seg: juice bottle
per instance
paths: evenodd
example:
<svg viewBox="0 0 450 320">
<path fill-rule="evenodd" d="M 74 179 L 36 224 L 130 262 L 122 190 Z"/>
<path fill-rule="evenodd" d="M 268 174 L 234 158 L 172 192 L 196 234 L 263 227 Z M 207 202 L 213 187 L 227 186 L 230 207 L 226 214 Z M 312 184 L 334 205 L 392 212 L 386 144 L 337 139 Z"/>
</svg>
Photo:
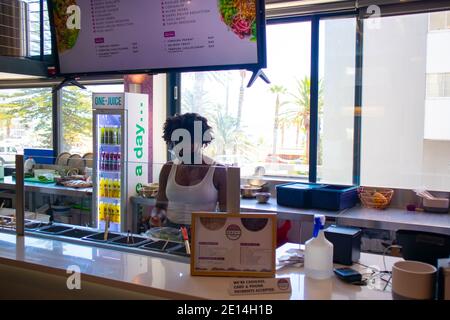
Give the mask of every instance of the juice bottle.
<svg viewBox="0 0 450 320">
<path fill-rule="evenodd" d="M 116 223 L 120 223 L 120 207 L 119 205 L 115 205 L 115 217 L 116 217 L 115 221 Z"/>
<path fill-rule="evenodd" d="M 109 171 L 110 170 L 109 167 L 109 152 L 105 152 L 104 161 L 104 169 L 105 171 Z"/>
<path fill-rule="evenodd" d="M 116 180 L 116 198 L 120 199 L 120 188 L 121 190 L 120 180 Z"/>
<path fill-rule="evenodd" d="M 121 169 L 121 155 L 119 152 L 117 155 L 117 171 L 120 171 Z"/>
<path fill-rule="evenodd" d="M 104 197 L 105 195 L 105 187 L 104 182 L 105 182 L 103 178 L 100 179 L 99 189 L 99 193 L 100 197 Z"/>
<path fill-rule="evenodd" d="M 109 179 L 108 182 L 108 197 L 113 198 L 114 196 L 114 186 L 113 179 Z"/>
<path fill-rule="evenodd" d="M 105 207 L 104 203 L 100 202 L 99 205 L 99 219 L 100 221 L 104 221 L 105 219 L 105 215 L 104 213 Z"/>
<path fill-rule="evenodd" d="M 113 127 L 112 129 L 113 133 L 113 144 L 116 145 L 118 144 L 118 132 L 117 127 Z"/>
<path fill-rule="evenodd" d="M 120 145 L 121 143 L 121 133 L 120 126 L 118 126 L 117 129 L 117 144 Z"/>
<path fill-rule="evenodd" d="M 105 131 L 106 131 L 104 127 L 102 127 L 101 130 L 100 139 L 100 143 L 103 144 L 105 143 Z"/>
</svg>

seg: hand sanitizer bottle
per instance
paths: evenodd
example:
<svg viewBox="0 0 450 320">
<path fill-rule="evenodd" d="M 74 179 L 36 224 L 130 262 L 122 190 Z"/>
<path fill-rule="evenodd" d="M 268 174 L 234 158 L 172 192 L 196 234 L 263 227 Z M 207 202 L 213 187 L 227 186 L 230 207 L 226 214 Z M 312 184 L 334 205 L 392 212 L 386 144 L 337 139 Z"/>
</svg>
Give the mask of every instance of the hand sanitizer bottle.
<svg viewBox="0 0 450 320">
<path fill-rule="evenodd" d="M 324 234 L 325 216 L 321 215 L 314 215 L 314 230 L 313 237 L 305 243 L 304 266 L 306 276 L 315 279 L 321 280 L 330 278 L 333 274 L 333 244 L 326 239 Z"/>
</svg>

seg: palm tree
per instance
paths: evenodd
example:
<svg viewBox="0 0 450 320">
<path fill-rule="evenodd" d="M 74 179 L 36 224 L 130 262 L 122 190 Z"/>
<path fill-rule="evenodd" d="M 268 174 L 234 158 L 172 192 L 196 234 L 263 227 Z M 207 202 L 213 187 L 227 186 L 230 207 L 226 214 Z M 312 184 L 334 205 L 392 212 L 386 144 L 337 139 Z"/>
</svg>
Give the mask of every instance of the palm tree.
<svg viewBox="0 0 450 320">
<path fill-rule="evenodd" d="M 303 131 L 306 137 L 305 146 L 305 157 L 306 163 L 309 163 L 310 126 L 310 91 L 311 83 L 310 78 L 305 76 L 302 80 L 296 80 L 296 89 L 293 93 L 289 93 L 291 100 L 288 102 L 297 108 L 285 111 L 280 115 L 281 121 L 282 121 L 296 127 L 296 145 L 298 148 L 299 144 L 300 132 Z M 319 83 L 319 114 L 322 114 L 323 104 L 323 88 L 321 80 Z"/>
<path fill-rule="evenodd" d="M 272 153 L 274 156 L 277 152 L 278 131 L 279 129 L 279 119 L 280 109 L 284 104 L 285 106 L 286 102 L 281 102 L 280 99 L 281 95 L 283 95 L 287 92 L 286 88 L 280 85 L 274 85 L 270 87 L 270 92 L 276 95 L 275 104 L 275 114 L 274 119 L 273 136 L 273 140 Z"/>
</svg>

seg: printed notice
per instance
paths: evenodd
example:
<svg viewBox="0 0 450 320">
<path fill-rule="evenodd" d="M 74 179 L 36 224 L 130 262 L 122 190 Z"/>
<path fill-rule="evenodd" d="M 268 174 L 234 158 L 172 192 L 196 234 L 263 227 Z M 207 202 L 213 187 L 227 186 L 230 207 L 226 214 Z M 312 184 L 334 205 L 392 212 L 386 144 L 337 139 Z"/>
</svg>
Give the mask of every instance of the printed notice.
<svg viewBox="0 0 450 320">
<path fill-rule="evenodd" d="M 200 271 L 242 272 L 271 272 L 275 267 L 275 243 L 274 234 L 275 216 L 271 217 L 267 216 L 259 215 L 253 218 L 251 214 L 240 217 L 235 217 L 222 215 L 222 217 L 206 216 L 202 216 L 198 217 L 194 214 L 194 248 L 193 258 L 195 261 L 194 269 Z"/>
</svg>

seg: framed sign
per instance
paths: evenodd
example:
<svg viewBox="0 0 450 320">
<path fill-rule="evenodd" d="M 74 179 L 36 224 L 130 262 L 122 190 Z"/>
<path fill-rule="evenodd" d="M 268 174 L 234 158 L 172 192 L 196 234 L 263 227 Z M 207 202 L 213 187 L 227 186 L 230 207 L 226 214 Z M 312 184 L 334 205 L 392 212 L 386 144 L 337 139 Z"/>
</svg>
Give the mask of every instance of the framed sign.
<svg viewBox="0 0 450 320">
<path fill-rule="evenodd" d="M 191 275 L 249 277 L 271 277 L 275 276 L 276 226 L 276 214 L 259 214 L 255 213 L 237 214 L 213 213 L 193 213 L 191 229 Z"/>
</svg>

